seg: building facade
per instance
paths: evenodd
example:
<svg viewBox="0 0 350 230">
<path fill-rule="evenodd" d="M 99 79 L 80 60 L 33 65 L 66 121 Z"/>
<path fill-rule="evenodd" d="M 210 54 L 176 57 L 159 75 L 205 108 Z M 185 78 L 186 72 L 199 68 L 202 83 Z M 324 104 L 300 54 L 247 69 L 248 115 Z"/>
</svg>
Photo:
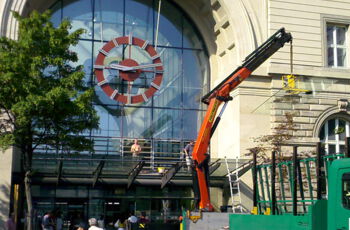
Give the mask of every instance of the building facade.
<svg viewBox="0 0 350 230">
<path fill-rule="evenodd" d="M 193 196 L 191 189 L 191 178 L 187 172 L 182 172 L 172 186 L 164 190 L 159 189 L 158 177 L 146 175 L 136 180 L 136 186 L 126 189 L 128 170 L 134 166 L 125 162 L 131 157 L 130 146 L 135 138 L 140 141 L 146 163 L 145 168 L 152 170 L 169 167 L 181 157 L 180 152 L 187 142 L 196 138 L 206 107 L 200 103 L 200 98 L 240 65 L 243 59 L 282 26 L 293 35 L 292 56 L 289 44 L 276 53 L 253 73 L 248 79 L 232 92 L 233 100 L 228 106 L 218 129 L 212 139 L 210 151 L 212 158 L 244 158 L 247 149 L 256 145 L 251 139 L 273 133 L 274 128 L 286 121 L 286 113 L 292 113 L 295 128 L 292 132 L 293 138 L 291 142 L 297 144 L 314 144 L 319 141 L 323 142 L 327 154 L 343 152 L 345 144 L 345 137 L 349 137 L 350 61 L 348 56 L 349 48 L 350 1 L 344 0 L 317 0 L 310 2 L 299 0 L 247 0 L 231 1 L 227 0 L 159 1 L 126 0 L 114 1 L 101 0 L 17 1 L 4 1 L 0 3 L 0 34 L 15 39 L 17 23 L 9 11 L 14 10 L 26 16 L 33 10 L 43 11 L 50 8 L 53 13 L 53 21 L 57 26 L 63 18 L 70 18 L 74 29 L 83 28 L 87 31 L 82 36 L 78 45 L 72 49 L 78 53 L 79 61 L 86 73 L 86 83 L 95 88 L 96 96 L 94 104 L 101 119 L 99 129 L 86 134 L 95 140 L 95 154 L 81 153 L 80 157 L 75 158 L 54 154 L 52 149 L 42 146 L 37 152 L 34 163 L 36 167 L 42 169 L 34 180 L 33 197 L 37 210 L 46 210 L 59 207 L 67 217 L 79 213 L 85 216 L 96 216 L 104 214 L 110 219 L 126 210 L 149 211 L 150 215 L 161 211 L 167 205 L 175 212 L 189 206 Z M 102 64 L 113 66 L 128 57 L 140 63 L 162 63 L 162 69 L 156 68 L 156 73 L 145 73 L 132 83 L 118 74 L 118 68 L 102 71 L 106 81 L 100 79 L 94 74 L 99 65 L 96 61 L 101 53 L 105 56 Z M 2 156 L 11 162 L 2 168 L 1 183 L 8 188 L 1 190 L 4 203 L 1 220 L 5 219 L 10 210 L 10 203 L 14 203 L 15 185 L 20 183 L 16 178 L 20 170 L 16 162 L 16 155 L 9 151 Z M 298 93 L 284 90 L 282 76 L 292 73 L 300 77 L 298 88 L 310 90 L 312 94 Z M 223 179 L 214 175 L 212 198 L 217 207 L 227 204 L 227 199 L 223 198 L 224 188 Z M 155 46 L 158 56 L 142 51 L 143 43 L 127 50 L 128 41 L 112 39 L 133 37 L 146 41 Z M 115 47 L 107 55 L 101 51 L 110 41 Z M 119 94 L 125 95 L 126 105 L 116 99 Z M 107 84 L 112 90 L 109 94 L 103 89 Z M 161 84 L 155 82 L 156 77 L 161 78 Z M 250 192 L 248 188 L 245 194 L 249 199 Z M 244 180 L 249 184 L 249 173 Z M 82 175 L 94 175 L 87 179 Z M 152 88 L 152 93 L 145 93 Z"/>
</svg>

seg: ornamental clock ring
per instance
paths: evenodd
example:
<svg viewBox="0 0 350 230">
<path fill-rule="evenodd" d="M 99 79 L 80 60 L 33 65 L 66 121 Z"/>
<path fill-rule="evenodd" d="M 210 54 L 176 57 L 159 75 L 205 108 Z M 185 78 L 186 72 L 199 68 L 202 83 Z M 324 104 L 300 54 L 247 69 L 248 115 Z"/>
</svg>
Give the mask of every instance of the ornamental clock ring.
<svg viewBox="0 0 350 230">
<path fill-rule="evenodd" d="M 103 46 L 99 51 L 94 66 L 94 71 L 99 85 L 107 96 L 114 100 L 118 101 L 124 104 L 130 104 L 139 103 L 147 100 L 154 95 L 154 94 L 160 87 L 163 75 L 163 66 L 159 55 L 154 48 L 147 40 L 145 41 L 141 39 L 134 37 L 130 34 L 129 36 L 114 38 Z M 131 90 L 133 83 L 143 74 L 147 74 L 152 76 L 152 80 L 147 89 L 142 92 L 137 92 L 136 94 L 132 94 Z M 111 70 L 117 71 L 116 77 L 121 78 L 118 80 L 123 80 L 127 82 L 127 89 L 125 93 L 120 90 L 111 87 L 111 83 L 108 80 L 106 71 Z M 125 49 L 129 48 L 128 53 L 119 63 L 108 63 L 107 59 L 111 56 L 110 51 L 113 49 L 124 45 L 128 46 Z M 134 60 L 142 56 L 143 60 L 145 57 L 150 61 L 147 63 L 141 63 L 141 61 Z M 131 48 L 133 47 L 137 48 L 140 55 L 132 55 Z"/>
</svg>

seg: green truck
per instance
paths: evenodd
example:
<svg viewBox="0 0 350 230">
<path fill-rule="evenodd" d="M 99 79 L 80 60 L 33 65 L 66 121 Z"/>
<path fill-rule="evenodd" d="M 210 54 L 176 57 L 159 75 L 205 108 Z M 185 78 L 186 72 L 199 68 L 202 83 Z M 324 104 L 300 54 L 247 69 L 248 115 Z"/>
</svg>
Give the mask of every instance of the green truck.
<svg viewBox="0 0 350 230">
<path fill-rule="evenodd" d="M 347 137 L 347 149 L 344 154 L 322 155 L 321 150 L 321 145 L 318 144 L 317 157 L 300 159 L 297 158 L 297 147 L 293 152 L 293 161 L 274 163 L 274 153 L 271 164 L 258 165 L 254 164 L 253 171 L 254 214 L 229 214 L 230 230 L 272 230 L 276 229 L 283 230 L 341 230 L 350 229 L 350 164 L 349 151 L 349 145 L 350 139 Z M 275 185 L 279 185 L 279 196 L 280 200 L 276 199 Z M 288 190 L 291 198 L 288 200 L 286 193 Z M 285 186 L 290 184 L 290 190 Z M 315 172 L 313 175 L 312 171 L 312 167 Z M 317 183 L 313 177 L 316 176 Z M 278 174 L 276 182 L 276 174 Z"/>
</svg>

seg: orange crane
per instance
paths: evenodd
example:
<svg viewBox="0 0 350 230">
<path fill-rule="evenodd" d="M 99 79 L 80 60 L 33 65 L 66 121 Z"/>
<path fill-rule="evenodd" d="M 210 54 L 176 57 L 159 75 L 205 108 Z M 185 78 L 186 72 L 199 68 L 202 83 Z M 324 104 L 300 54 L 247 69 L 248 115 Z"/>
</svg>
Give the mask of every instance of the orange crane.
<svg viewBox="0 0 350 230">
<path fill-rule="evenodd" d="M 211 137 L 215 130 L 227 105 L 228 101 L 232 100 L 230 93 L 256 69 L 266 60 L 277 51 L 286 43 L 291 41 L 292 37 L 290 33 L 286 33 L 284 28 L 281 28 L 259 47 L 249 55 L 247 56 L 242 65 L 233 72 L 212 90 L 201 99 L 203 103 L 208 104 L 208 108 L 195 143 L 192 156 L 193 156 L 194 168 L 193 173 L 194 183 L 194 192 L 197 203 L 197 208 L 203 211 L 213 211 L 213 207 L 210 201 L 209 186 L 209 162 L 210 158 L 207 152 Z M 219 106 L 224 103 L 219 115 L 216 117 Z"/>
</svg>

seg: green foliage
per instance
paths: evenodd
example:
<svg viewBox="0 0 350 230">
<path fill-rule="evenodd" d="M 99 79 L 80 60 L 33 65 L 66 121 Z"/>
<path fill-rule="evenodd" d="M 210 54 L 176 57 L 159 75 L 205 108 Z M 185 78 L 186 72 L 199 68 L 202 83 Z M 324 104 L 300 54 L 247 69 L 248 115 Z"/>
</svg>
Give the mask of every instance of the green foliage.
<svg viewBox="0 0 350 230">
<path fill-rule="evenodd" d="M 14 12 L 14 16 L 19 21 L 18 40 L 12 40 L 5 37 L 0 38 L 0 108 L 2 113 L 0 123 L 4 125 L 0 129 L 0 148 L 5 149 L 12 145 L 18 146 L 23 153 L 31 155 L 35 147 L 41 144 L 48 144 L 55 148 L 63 147 L 79 151 L 92 149 L 92 141 L 78 135 L 87 130 L 98 128 L 98 118 L 92 104 L 93 91 L 84 85 L 82 67 L 73 65 L 77 60 L 77 55 L 68 48 L 77 44 L 79 36 L 83 33 L 83 29 L 69 33 L 71 26 L 70 22 L 65 20 L 56 29 L 50 21 L 50 12 L 41 14 L 34 12 L 27 18 L 20 17 L 18 13 Z"/>
</svg>

